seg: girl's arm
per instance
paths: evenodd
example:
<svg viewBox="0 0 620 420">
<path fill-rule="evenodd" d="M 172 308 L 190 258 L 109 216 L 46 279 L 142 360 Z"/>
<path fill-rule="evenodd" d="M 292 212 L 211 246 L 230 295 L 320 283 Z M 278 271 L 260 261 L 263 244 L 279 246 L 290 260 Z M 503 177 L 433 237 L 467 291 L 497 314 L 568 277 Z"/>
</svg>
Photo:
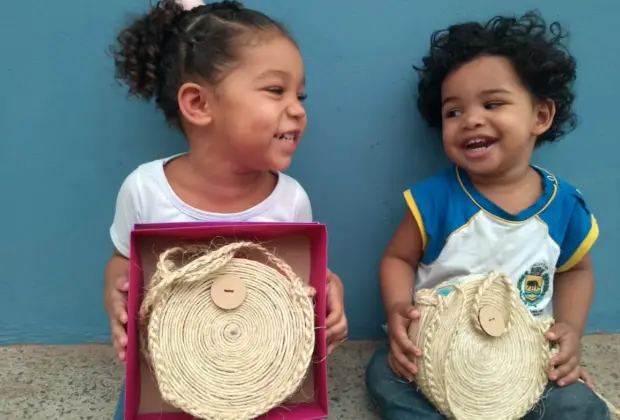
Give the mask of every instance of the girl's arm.
<svg viewBox="0 0 620 420">
<path fill-rule="evenodd" d="M 126 293 L 128 290 L 128 283 L 127 276 L 129 263 L 127 258 L 126 258 L 116 251 L 106 266 L 105 274 L 104 293 L 104 304 L 110 320 L 110 328 L 112 336 L 112 343 L 117 353 L 117 357 L 121 360 L 125 360 L 125 353 L 127 342 L 126 324 L 128 320 L 126 297 Z"/>
<path fill-rule="evenodd" d="M 122 255 L 116 250 L 113 255 L 109 261 L 106 267 L 104 275 L 104 292 L 111 287 L 113 287 L 117 280 L 122 277 L 126 277 L 128 272 L 128 266 L 129 262 L 127 258 Z"/>
</svg>

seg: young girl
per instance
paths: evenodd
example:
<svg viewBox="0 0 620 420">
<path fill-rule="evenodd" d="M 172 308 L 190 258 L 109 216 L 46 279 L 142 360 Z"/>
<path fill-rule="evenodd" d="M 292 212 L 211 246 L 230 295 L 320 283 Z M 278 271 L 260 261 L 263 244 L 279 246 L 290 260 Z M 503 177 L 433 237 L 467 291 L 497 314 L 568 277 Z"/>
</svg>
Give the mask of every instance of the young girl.
<svg viewBox="0 0 620 420">
<path fill-rule="evenodd" d="M 431 126 L 441 128 L 445 153 L 453 164 L 450 168 L 415 185 L 404 192 L 407 210 L 383 258 L 380 271 L 380 283 L 388 320 L 389 346 L 377 350 L 367 368 L 366 383 L 383 419 L 443 419 L 411 382 L 418 370 L 409 358 L 423 354 L 407 337 L 407 326 L 420 316 L 411 303 L 411 293 L 456 277 L 498 270 L 508 273 L 533 316 L 552 314 L 557 322 L 546 337 L 559 344 L 560 352 L 549 362 L 550 383 L 543 402 L 526 415 L 526 419 L 608 419 L 608 408 L 590 388 L 592 380 L 580 366 L 580 343 L 592 299 L 594 282 L 589 251 L 599 235 L 596 220 L 577 189 L 546 171 L 531 165 L 531 158 L 535 147 L 558 139 L 574 127 L 576 120 L 572 110 L 576 63 L 561 44 L 562 32 L 559 24 L 553 24 L 550 31 L 540 16 L 529 13 L 520 18 L 497 17 L 484 24 L 472 22 L 452 26 L 433 35 L 430 52 L 418 70 L 420 76 L 418 105 L 422 115 Z M 542 280 L 533 284 L 524 281 L 529 274 Z"/>
<path fill-rule="evenodd" d="M 189 144 L 189 152 L 140 165 L 126 178 L 118 195 L 114 219 L 110 232 L 116 251 L 107 266 L 105 276 L 105 305 L 110 318 L 113 344 L 120 359 L 124 360 L 127 341 L 125 326 L 127 321 L 126 300 L 130 230 L 136 223 L 206 221 L 285 222 L 312 222 L 312 211 L 308 196 L 299 182 L 281 172 L 288 168 L 306 126 L 307 118 L 302 102 L 305 98 L 305 79 L 303 61 L 295 42 L 282 26 L 260 12 L 245 8 L 235 0 L 208 4 L 193 0 L 179 1 L 163 0 L 121 32 L 115 54 L 116 76 L 128 84 L 130 93 L 146 100 L 153 98 L 168 122 L 184 134 Z M 327 336 L 329 353 L 347 336 L 347 321 L 344 314 L 343 287 L 339 277 L 329 272 L 328 277 L 328 303 Z M 122 418 L 122 410 L 118 410 L 117 418 Z"/>
</svg>

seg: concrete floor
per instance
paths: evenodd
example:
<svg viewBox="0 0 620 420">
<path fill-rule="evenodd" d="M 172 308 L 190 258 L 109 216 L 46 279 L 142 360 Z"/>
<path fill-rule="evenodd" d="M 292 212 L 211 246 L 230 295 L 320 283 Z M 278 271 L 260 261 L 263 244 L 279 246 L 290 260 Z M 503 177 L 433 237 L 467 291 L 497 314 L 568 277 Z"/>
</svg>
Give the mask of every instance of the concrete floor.
<svg viewBox="0 0 620 420">
<path fill-rule="evenodd" d="M 101 345 L 70 347 L 22 346 L 0 348 L 0 419 L 15 420 L 41 420 L 45 419 L 64 420 L 111 420 L 118 398 L 118 392 L 123 373 L 122 365 L 115 360 L 110 347 Z M 370 342 L 348 342 L 334 352 L 329 361 L 330 389 L 330 419 L 376 420 L 366 396 L 364 386 L 364 367 L 377 344 Z M 620 406 L 620 335 L 592 335 L 584 339 L 583 362 L 595 377 L 597 390 L 616 406 Z"/>
</svg>

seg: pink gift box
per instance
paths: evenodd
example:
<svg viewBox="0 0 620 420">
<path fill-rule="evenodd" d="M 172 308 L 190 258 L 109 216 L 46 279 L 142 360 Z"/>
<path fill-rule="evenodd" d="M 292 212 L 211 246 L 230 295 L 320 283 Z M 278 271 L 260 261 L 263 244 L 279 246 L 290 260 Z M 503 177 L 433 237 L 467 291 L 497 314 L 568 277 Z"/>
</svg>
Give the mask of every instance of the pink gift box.
<svg viewBox="0 0 620 420">
<path fill-rule="evenodd" d="M 286 403 L 259 417 L 260 420 L 311 420 L 324 419 L 328 417 L 327 356 L 325 323 L 326 313 L 327 232 L 325 225 L 317 223 L 298 224 L 294 223 L 174 223 L 170 224 L 137 224 L 131 234 L 128 303 L 128 343 L 126 357 L 126 374 L 124 410 L 125 420 L 194 420 L 191 415 L 178 412 L 170 412 L 170 407 L 162 401 L 154 383 L 147 383 L 152 376 L 145 368 L 140 356 L 138 334 L 138 313 L 142 298 L 144 280 L 152 274 L 155 256 L 167 247 L 181 242 L 206 241 L 221 238 L 258 241 L 269 250 L 269 244 L 273 242 L 272 252 L 276 252 L 298 272 L 291 259 L 286 257 L 288 247 L 291 255 L 297 260 L 301 278 L 307 277 L 310 285 L 316 289 L 315 304 L 315 348 L 313 358 L 304 387 L 312 394 L 311 400 L 294 400 Z"/>
</svg>

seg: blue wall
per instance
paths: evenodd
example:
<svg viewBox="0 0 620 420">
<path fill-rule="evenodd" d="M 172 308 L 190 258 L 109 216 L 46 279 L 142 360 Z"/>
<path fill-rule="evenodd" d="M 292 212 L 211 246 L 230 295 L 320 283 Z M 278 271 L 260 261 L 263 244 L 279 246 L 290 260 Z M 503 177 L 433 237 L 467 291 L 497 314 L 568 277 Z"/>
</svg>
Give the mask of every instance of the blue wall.
<svg viewBox="0 0 620 420">
<path fill-rule="evenodd" d="M 0 177 L 2 233 L 0 259 L 0 343 L 72 343 L 102 341 L 108 338 L 108 324 L 102 303 L 102 279 L 105 262 L 112 251 L 107 231 L 113 214 L 115 196 L 122 180 L 138 163 L 183 150 L 184 140 L 168 130 L 151 105 L 128 100 L 113 80 L 112 62 L 105 52 L 127 12 L 145 7 L 147 0 L 67 1 L 59 2 L 6 2 L 0 18 Z M 383 315 L 378 293 L 377 268 L 383 250 L 403 212 L 401 190 L 445 164 L 437 140 L 423 127 L 414 105 L 415 76 L 410 66 L 424 53 L 431 31 L 463 18 L 486 18 L 501 12 L 522 12 L 542 2 L 527 0 L 513 1 L 514 9 L 498 6 L 501 2 L 447 0 L 423 3 L 403 0 L 310 1 L 256 0 L 247 3 L 287 22 L 299 41 L 307 64 L 310 127 L 290 172 L 305 185 L 313 201 L 316 217 L 330 227 L 330 266 L 344 278 L 351 339 L 378 338 Z M 618 113 L 620 53 L 615 34 L 620 5 L 604 0 L 578 1 L 547 0 L 543 11 L 549 19 L 559 18 L 567 23 L 573 35 L 572 48 L 579 60 L 578 108 L 583 125 L 562 143 L 539 150 L 536 161 L 577 185 L 586 196 L 599 219 L 602 234 L 593 254 L 598 284 L 588 330 L 620 331 L 619 283 L 615 269 L 620 231 L 620 172 L 616 167 L 620 150 L 617 127 Z"/>
</svg>

